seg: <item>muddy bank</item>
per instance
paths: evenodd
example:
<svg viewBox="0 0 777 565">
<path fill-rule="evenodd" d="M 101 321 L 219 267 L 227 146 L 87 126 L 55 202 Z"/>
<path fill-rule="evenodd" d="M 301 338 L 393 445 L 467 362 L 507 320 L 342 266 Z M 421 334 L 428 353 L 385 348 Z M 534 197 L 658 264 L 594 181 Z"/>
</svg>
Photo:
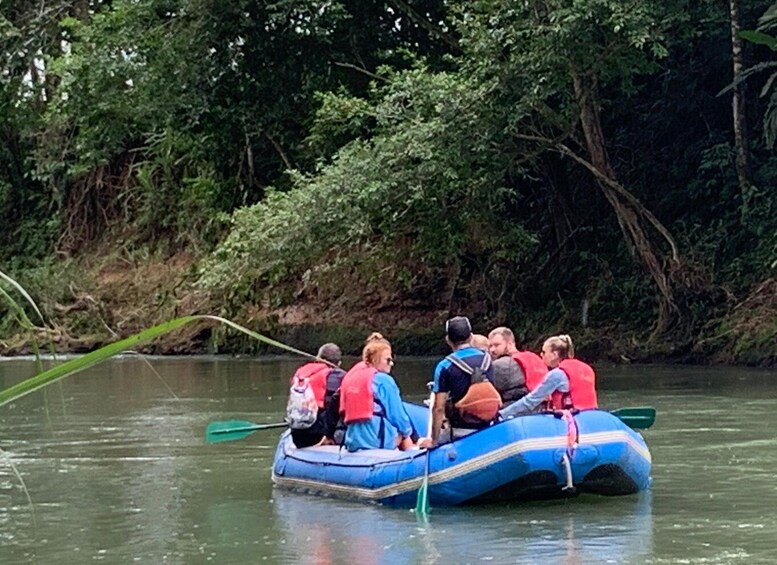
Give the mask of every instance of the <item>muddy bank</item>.
<svg viewBox="0 0 777 565">
<path fill-rule="evenodd" d="M 427 310 L 415 303 L 389 302 L 363 308 L 357 296 L 336 305 L 316 304 L 301 297 L 294 305 L 273 309 L 265 305 L 247 304 L 238 312 L 224 312 L 221 304 L 196 284 L 198 277 L 196 257 L 183 253 L 169 257 L 152 257 L 142 261 L 111 257 L 78 261 L 48 278 L 57 284 L 47 289 L 44 284 L 33 293 L 48 322 L 46 330 L 37 333 L 38 344 L 51 343 L 58 352 L 79 353 L 89 351 L 152 326 L 180 316 L 195 314 L 221 315 L 262 334 L 303 351 L 314 352 L 322 342 L 336 341 L 348 355 L 357 355 L 366 336 L 373 331 L 380 331 L 391 340 L 398 355 L 443 355 L 448 351 L 443 339 L 443 326 L 449 312 Z M 628 363 L 670 362 L 681 363 L 719 363 L 777 367 L 777 279 L 768 279 L 732 308 L 726 318 L 708 321 L 702 334 L 682 340 L 648 339 L 649 333 L 613 325 L 595 328 L 565 328 L 575 339 L 580 357 L 593 362 Z M 282 352 L 236 332 L 210 323 L 200 323 L 166 335 L 141 348 L 142 352 L 153 354 L 269 354 Z M 29 332 L 6 331 L 0 337 L 0 355 L 26 354 L 33 350 Z M 538 350 L 545 335 L 522 336 L 521 347 Z M 473 318 L 474 330 L 486 334 L 490 328 L 484 321 Z"/>
</svg>

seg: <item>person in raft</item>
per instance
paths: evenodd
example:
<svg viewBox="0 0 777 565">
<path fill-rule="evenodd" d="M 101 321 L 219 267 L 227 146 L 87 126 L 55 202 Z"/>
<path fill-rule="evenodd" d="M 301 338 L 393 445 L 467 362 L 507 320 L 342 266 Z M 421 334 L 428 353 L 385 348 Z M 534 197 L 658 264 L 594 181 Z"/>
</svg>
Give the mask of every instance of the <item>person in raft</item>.
<svg viewBox="0 0 777 565">
<path fill-rule="evenodd" d="M 325 419 L 326 429 L 325 434 L 327 438 L 325 444 L 343 445 L 345 436 L 346 426 L 340 412 L 340 390 L 338 382 L 338 387 L 326 404 L 326 412 Z M 384 343 L 390 347 L 390 343 L 380 332 L 372 332 L 365 340 L 364 344 L 365 346 L 373 342 L 380 342 Z M 359 368 L 363 368 L 367 365 L 363 359 L 357 362 L 350 370 Z"/>
<path fill-rule="evenodd" d="M 542 346 L 541 359 L 550 370 L 539 385 L 525 396 L 500 412 L 502 419 L 533 412 L 544 404 L 551 410 L 564 410 L 575 409 L 580 410 L 597 408 L 598 404 L 595 386 L 595 372 L 591 366 L 574 358 L 574 345 L 569 335 L 559 335 L 548 338 Z"/>
<path fill-rule="evenodd" d="M 366 344 L 362 353 L 362 362 L 358 363 L 344 375 L 340 389 L 340 413 L 346 425 L 344 445 L 349 452 L 367 449 L 408 449 L 416 446 L 411 439 L 413 432 L 412 423 L 403 406 L 399 389 L 390 372 L 394 363 L 390 344 L 384 339 L 374 339 Z"/>
<path fill-rule="evenodd" d="M 445 338 L 453 352 L 435 366 L 433 387 L 434 401 L 432 424 L 432 436 L 419 441 L 419 447 L 431 447 L 443 441 L 451 440 L 456 434 L 453 430 L 449 430 L 449 437 L 441 436 L 443 420 L 447 418 L 449 427 L 461 429 L 458 435 L 464 435 L 463 430 L 474 430 L 489 426 L 494 420 L 501 405 L 501 399 L 492 382 L 493 369 L 490 354 L 471 345 L 472 330 L 468 317 L 458 316 L 446 321 Z"/>
<path fill-rule="evenodd" d="M 489 339 L 485 335 L 479 334 L 472 334 L 471 341 L 472 346 L 483 351 L 489 351 Z"/>
<path fill-rule="evenodd" d="M 342 357 L 341 348 L 336 343 L 325 343 L 319 348 L 316 361 L 307 363 L 298 368 L 291 380 L 292 384 L 292 395 L 296 389 L 300 391 L 302 387 L 310 389 L 317 405 L 317 409 L 314 421 L 306 427 L 299 427 L 291 426 L 291 435 L 294 445 L 298 448 L 308 447 L 326 443 L 325 438 L 328 428 L 326 407 L 331 401 L 334 394 L 338 389 L 346 371 L 340 368 Z M 293 421 L 293 416 L 287 415 L 288 420 Z M 305 391 L 301 391 L 296 394 L 305 394 Z"/>
<path fill-rule="evenodd" d="M 514 334 L 510 328 L 502 326 L 494 329 L 489 333 L 489 352 L 494 362 L 494 383 L 501 396 L 505 407 L 521 398 L 529 391 L 537 387 L 547 373 L 547 369 L 541 358 L 536 353 L 528 351 L 519 351 L 516 346 Z"/>
</svg>

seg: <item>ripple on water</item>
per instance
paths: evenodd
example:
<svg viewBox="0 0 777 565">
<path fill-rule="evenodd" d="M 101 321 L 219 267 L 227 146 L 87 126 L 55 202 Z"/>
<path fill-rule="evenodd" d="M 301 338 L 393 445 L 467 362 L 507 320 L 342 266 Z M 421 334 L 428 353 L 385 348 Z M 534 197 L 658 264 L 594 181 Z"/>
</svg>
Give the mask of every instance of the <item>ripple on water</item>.
<svg viewBox="0 0 777 565">
<path fill-rule="evenodd" d="M 411 512 L 273 491 L 268 475 L 278 434 L 260 432 L 242 441 L 206 446 L 202 435 L 209 421 L 235 419 L 270 422 L 282 417 L 289 375 L 299 364 L 299 359 L 154 359 L 154 366 L 179 399 L 174 398 L 140 360 L 132 358 L 102 365 L 62 382 L 61 393 L 31 395 L 0 413 L 0 441 L 27 484 L 35 506 L 37 531 L 24 493 L 12 471 L 0 461 L 0 564 L 31 563 L 82 564 L 94 557 L 109 562 L 309 563 L 318 560 L 334 563 L 360 562 L 366 554 L 379 563 L 743 563 L 770 563 L 777 526 L 770 501 L 777 495 L 772 469 L 777 468 L 776 414 L 769 399 L 777 396 L 777 379 L 764 378 L 763 373 L 682 367 L 618 367 L 616 376 L 602 379 L 601 397 L 612 407 L 653 405 L 659 410 L 655 426 L 643 433 L 653 455 L 653 492 L 645 503 L 640 497 L 579 499 L 564 502 L 451 509 L 434 508 L 428 525 L 418 523 Z M 418 399 L 436 360 L 404 358 L 397 376 L 404 393 Z M 0 364 L 0 377 L 18 369 L 31 375 L 31 364 L 25 368 L 13 362 Z"/>
</svg>

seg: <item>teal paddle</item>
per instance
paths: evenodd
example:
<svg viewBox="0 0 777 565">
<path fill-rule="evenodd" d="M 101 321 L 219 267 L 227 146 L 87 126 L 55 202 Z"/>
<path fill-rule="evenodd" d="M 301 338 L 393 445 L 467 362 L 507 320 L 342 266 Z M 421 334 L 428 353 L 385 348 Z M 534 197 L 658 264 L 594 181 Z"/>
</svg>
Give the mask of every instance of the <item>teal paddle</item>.
<svg viewBox="0 0 777 565">
<path fill-rule="evenodd" d="M 284 422 L 261 424 L 240 420 L 230 420 L 232 421 L 211 422 L 206 429 L 206 442 L 213 443 L 231 441 L 243 439 L 258 430 L 286 427 L 288 423 Z M 339 366 L 327 360 L 294 348 L 246 329 L 227 320 L 215 318 L 236 328 L 251 336 L 271 345 L 329 365 L 335 368 Z"/>
<path fill-rule="evenodd" d="M 417 501 L 415 511 L 417 515 L 426 516 L 430 510 L 428 498 L 428 483 L 430 459 L 429 454 L 430 449 L 427 449 L 425 456 L 425 467 L 422 485 L 417 494 Z M 431 391 L 429 401 L 429 412 L 427 434 L 427 438 L 432 436 L 433 413 L 435 400 L 435 393 Z"/>
<path fill-rule="evenodd" d="M 655 421 L 656 411 L 655 407 L 644 406 L 640 407 L 627 407 L 611 411 L 610 413 L 616 416 L 627 425 L 634 429 L 646 429 L 651 427 Z"/>
<path fill-rule="evenodd" d="M 206 429 L 206 441 L 209 443 L 214 443 L 239 440 L 249 436 L 256 431 L 261 430 L 286 427 L 289 425 L 285 422 L 279 422 L 263 424 L 256 424 L 250 421 L 238 420 L 231 420 L 229 421 L 223 421 L 211 422 Z"/>
</svg>

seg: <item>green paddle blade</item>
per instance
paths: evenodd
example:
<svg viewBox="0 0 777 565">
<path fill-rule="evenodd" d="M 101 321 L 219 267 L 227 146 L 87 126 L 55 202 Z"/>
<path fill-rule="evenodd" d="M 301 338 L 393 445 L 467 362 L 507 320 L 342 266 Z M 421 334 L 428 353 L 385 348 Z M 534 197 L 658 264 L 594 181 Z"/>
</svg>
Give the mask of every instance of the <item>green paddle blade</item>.
<svg viewBox="0 0 777 565">
<path fill-rule="evenodd" d="M 214 443 L 238 440 L 242 439 L 259 430 L 285 427 L 289 424 L 285 422 L 280 422 L 264 424 L 256 424 L 250 421 L 236 420 L 212 422 L 206 427 L 206 441 L 209 443 Z"/>
<path fill-rule="evenodd" d="M 656 413 L 656 409 L 648 406 L 642 407 L 627 407 L 610 412 L 617 417 L 630 427 L 634 429 L 646 429 L 651 427 L 655 421 Z"/>
<path fill-rule="evenodd" d="M 416 515 L 427 515 L 429 512 L 428 489 L 428 478 L 429 477 L 425 476 L 421 487 L 418 492 L 416 505 L 415 509 Z"/>
</svg>

